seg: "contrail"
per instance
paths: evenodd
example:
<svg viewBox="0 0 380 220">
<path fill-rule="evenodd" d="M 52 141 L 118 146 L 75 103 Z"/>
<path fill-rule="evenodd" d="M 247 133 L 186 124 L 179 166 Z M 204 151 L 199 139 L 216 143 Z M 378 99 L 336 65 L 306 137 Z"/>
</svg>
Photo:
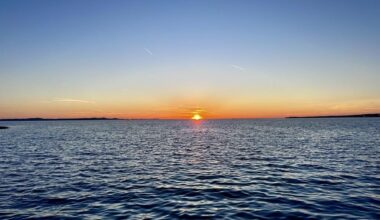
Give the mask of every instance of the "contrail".
<svg viewBox="0 0 380 220">
<path fill-rule="evenodd" d="M 143 48 L 148 54 L 153 55 L 153 53 L 147 48 Z"/>
<path fill-rule="evenodd" d="M 243 71 L 246 69 L 242 67 L 237 65 L 232 65 L 230 66 L 238 70 Z"/>
</svg>

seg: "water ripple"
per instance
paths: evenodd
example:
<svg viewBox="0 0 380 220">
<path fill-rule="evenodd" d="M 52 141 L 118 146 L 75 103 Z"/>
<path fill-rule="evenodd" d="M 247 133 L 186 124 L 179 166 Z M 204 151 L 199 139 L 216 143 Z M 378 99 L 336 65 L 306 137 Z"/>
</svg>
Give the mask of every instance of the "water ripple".
<svg viewBox="0 0 380 220">
<path fill-rule="evenodd" d="M 380 156 L 380 119 L 361 119 L 236 120 L 205 121 L 201 123 L 193 123 L 189 121 L 119 121 L 9 122 L 10 129 L 0 131 L 0 218 L 31 219 L 114 218 L 149 219 L 187 218 L 200 219 L 356 219 L 380 219 L 380 177 L 379 172 Z"/>
</svg>

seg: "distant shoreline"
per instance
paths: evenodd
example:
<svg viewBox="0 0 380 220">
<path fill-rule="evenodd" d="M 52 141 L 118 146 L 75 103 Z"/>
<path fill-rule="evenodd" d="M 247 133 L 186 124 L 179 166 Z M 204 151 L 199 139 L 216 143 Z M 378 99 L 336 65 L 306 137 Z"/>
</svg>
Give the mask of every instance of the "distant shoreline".
<svg viewBox="0 0 380 220">
<path fill-rule="evenodd" d="M 105 118 L 101 117 L 103 118 L 28 118 L 10 119 L 0 119 L 0 121 L 80 121 L 85 120 L 83 121 L 102 120 L 121 120 L 117 118 Z"/>
<path fill-rule="evenodd" d="M 319 116 L 296 116 L 286 117 L 287 119 L 302 118 L 347 118 L 364 117 L 370 117 L 368 118 L 376 117 L 380 117 L 380 114 L 359 114 L 355 115 L 335 115 Z"/>
<path fill-rule="evenodd" d="M 0 121 L 89 121 L 110 120 L 190 120 L 188 119 L 168 119 L 150 118 L 144 119 L 146 118 L 113 118 L 99 117 L 96 117 L 92 118 L 10 118 L 0 119 Z M 270 119 L 281 119 L 314 118 L 358 118 L 356 117 L 363 118 L 367 118 L 380 117 L 380 113 L 377 113 L 373 114 L 367 114 L 345 115 L 336 115 L 314 116 L 291 116 L 283 118 L 222 118 L 204 119 L 207 120 L 237 120 Z"/>
</svg>

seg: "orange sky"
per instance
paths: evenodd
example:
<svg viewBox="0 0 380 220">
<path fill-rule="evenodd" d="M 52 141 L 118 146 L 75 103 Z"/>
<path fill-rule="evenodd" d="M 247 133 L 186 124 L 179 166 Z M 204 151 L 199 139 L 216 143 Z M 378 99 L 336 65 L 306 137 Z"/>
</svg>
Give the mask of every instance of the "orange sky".
<svg viewBox="0 0 380 220">
<path fill-rule="evenodd" d="M 10 106 L 2 107 L 0 111 L 1 118 L 15 118 L 36 117 L 55 118 L 90 117 L 141 118 L 178 119 L 189 119 L 195 114 L 199 114 L 206 119 L 229 118 L 276 118 L 290 116 L 349 114 L 374 113 L 379 112 L 380 103 L 377 99 L 371 100 L 360 100 L 348 102 L 343 101 L 339 102 L 333 101 L 324 103 L 318 102 L 294 100 L 290 99 L 286 100 L 259 100 L 255 101 L 251 100 L 242 100 L 236 99 L 221 101 L 223 100 L 210 98 L 196 102 L 191 100 L 181 101 L 175 99 L 165 103 L 157 101 L 142 103 L 135 103 L 108 101 L 90 101 L 71 99 L 60 99 L 49 101 L 14 103 Z"/>
</svg>

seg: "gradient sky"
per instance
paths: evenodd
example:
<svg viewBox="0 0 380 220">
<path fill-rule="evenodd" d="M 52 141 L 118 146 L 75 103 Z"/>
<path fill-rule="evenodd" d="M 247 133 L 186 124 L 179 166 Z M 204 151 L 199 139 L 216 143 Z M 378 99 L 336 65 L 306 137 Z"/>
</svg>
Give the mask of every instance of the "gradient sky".
<svg viewBox="0 0 380 220">
<path fill-rule="evenodd" d="M 190 118 L 196 111 L 206 118 L 240 118 L 281 117 L 293 115 L 346 114 L 380 112 L 380 0 L 339 0 L 314 1 L 310 0 L 246 1 L 165 1 L 29 0 L 1 0 L 0 5 L 0 118 L 41 117 L 96 117 L 100 116 L 127 118 Z"/>
</svg>

